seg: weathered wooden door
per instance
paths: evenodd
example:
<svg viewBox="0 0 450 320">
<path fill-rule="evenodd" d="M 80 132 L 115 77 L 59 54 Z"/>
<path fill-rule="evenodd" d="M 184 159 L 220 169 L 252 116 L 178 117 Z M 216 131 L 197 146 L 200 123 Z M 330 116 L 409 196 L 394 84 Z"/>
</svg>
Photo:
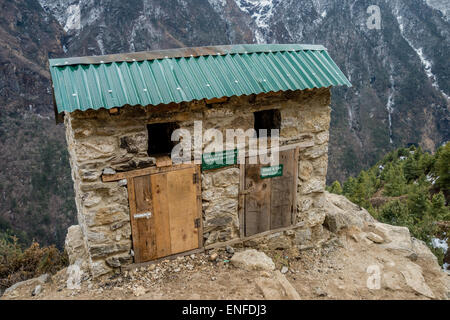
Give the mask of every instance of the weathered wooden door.
<svg viewBox="0 0 450 320">
<path fill-rule="evenodd" d="M 249 236 L 267 231 L 290 226 L 293 221 L 293 215 L 295 207 L 297 177 L 298 156 L 298 152 L 295 148 L 290 150 L 280 151 L 279 158 L 280 167 L 278 168 L 281 173 L 268 178 L 264 177 L 261 170 L 268 166 L 259 164 L 249 164 L 248 158 L 245 166 L 244 189 L 244 236 Z"/>
<path fill-rule="evenodd" d="M 200 174 L 198 166 L 193 166 L 188 168 L 178 169 L 168 169 L 167 171 L 155 174 L 129 178 L 128 186 L 133 244 L 136 263 L 143 262 L 199 248 L 202 240 L 201 227 L 201 195 Z"/>
</svg>

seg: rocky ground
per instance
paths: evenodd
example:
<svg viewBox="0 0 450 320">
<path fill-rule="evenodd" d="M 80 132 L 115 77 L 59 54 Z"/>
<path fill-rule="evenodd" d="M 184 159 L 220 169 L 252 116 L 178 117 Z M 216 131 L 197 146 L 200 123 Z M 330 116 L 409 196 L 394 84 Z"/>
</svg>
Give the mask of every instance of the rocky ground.
<svg viewBox="0 0 450 320">
<path fill-rule="evenodd" d="M 279 250 L 264 244 L 256 244 L 256 248 L 230 247 L 164 261 L 158 263 L 93 280 L 83 276 L 80 283 L 74 282 L 66 268 L 53 276 L 45 276 L 18 284 L 6 291 L 1 299 L 89 299 L 238 299 L 370 299 L 448 299 L 450 294 L 450 275 L 442 271 L 435 258 L 423 243 L 411 237 L 407 228 L 395 227 L 379 223 L 371 218 L 366 211 L 359 208 L 342 197 L 328 194 L 328 205 L 323 240 L 313 247 L 304 248 L 294 247 Z"/>
</svg>

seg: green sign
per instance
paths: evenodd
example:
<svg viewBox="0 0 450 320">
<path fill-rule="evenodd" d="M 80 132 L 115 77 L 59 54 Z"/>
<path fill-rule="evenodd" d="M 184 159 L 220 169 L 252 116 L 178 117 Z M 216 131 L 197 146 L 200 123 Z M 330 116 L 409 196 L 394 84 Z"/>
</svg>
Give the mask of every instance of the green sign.
<svg viewBox="0 0 450 320">
<path fill-rule="evenodd" d="M 263 179 L 277 177 L 283 176 L 283 166 L 281 163 L 281 165 L 269 167 L 262 167 L 260 171 L 260 175 L 261 179 Z"/>
<path fill-rule="evenodd" d="M 209 153 L 203 154 L 202 159 L 202 170 L 209 170 L 216 169 L 237 164 L 238 154 L 238 149 L 233 150 L 229 150 L 215 153 Z"/>
</svg>

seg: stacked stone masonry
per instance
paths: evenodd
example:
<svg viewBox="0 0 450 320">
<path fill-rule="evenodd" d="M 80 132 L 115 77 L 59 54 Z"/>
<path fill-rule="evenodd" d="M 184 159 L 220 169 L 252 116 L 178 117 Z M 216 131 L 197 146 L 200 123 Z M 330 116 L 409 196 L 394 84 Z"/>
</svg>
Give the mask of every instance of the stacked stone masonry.
<svg viewBox="0 0 450 320">
<path fill-rule="evenodd" d="M 326 182 L 330 117 L 330 89 L 315 89 L 310 90 L 238 97 L 231 97 L 225 102 L 210 104 L 204 101 L 148 107 L 128 106 L 122 108 L 116 115 L 104 109 L 99 110 L 77 111 L 65 114 L 66 135 L 75 190 L 79 224 L 87 250 L 89 268 L 94 276 L 105 274 L 122 265 L 132 263 L 133 257 L 127 188 L 126 181 L 103 183 L 101 177 L 104 170 L 126 171 L 155 165 L 155 159 L 147 155 L 148 141 L 147 123 L 177 122 L 180 127 L 193 131 L 194 121 L 203 120 L 203 130 L 215 128 L 223 132 L 225 138 L 226 129 L 239 128 L 245 130 L 254 128 L 254 111 L 280 109 L 281 118 L 280 145 L 285 146 L 303 142 L 311 146 L 300 150 L 298 169 L 297 213 L 295 223 L 304 226 L 293 235 L 295 243 L 310 241 L 312 232 L 322 225 L 325 218 L 324 204 L 325 200 L 324 191 Z M 239 238 L 238 198 L 240 169 L 236 166 L 202 172 L 202 198 L 204 241 L 205 245 Z"/>
</svg>

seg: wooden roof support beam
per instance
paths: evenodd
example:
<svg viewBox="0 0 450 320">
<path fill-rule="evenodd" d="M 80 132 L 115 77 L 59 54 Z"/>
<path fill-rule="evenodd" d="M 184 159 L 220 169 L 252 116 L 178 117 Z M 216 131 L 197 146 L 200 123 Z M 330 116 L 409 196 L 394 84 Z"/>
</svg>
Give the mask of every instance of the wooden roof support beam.
<svg viewBox="0 0 450 320">
<path fill-rule="evenodd" d="M 179 165 L 165 167 L 161 167 L 159 168 L 155 166 L 150 167 L 142 169 L 134 170 L 125 172 L 121 172 L 111 175 L 102 175 L 102 182 L 112 182 L 130 178 L 153 174 L 162 173 L 166 172 L 179 170 L 194 167 L 192 166 L 196 166 L 192 164 L 183 164 Z"/>
<path fill-rule="evenodd" d="M 119 108 L 111 108 L 110 110 L 109 108 L 109 113 L 112 114 L 118 114 L 119 112 Z"/>
</svg>

